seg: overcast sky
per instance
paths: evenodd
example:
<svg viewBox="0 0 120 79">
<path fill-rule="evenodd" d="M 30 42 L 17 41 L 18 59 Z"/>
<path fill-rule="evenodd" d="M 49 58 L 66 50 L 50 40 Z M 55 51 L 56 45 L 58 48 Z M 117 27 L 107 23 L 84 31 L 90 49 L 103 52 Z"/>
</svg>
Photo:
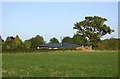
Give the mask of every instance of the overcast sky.
<svg viewBox="0 0 120 79">
<path fill-rule="evenodd" d="M 103 39 L 113 37 L 117 38 L 118 36 L 118 3 L 116 2 L 4 2 L 2 5 L 2 38 L 5 39 L 6 39 L 7 36 L 14 36 L 19 35 L 22 40 L 31 39 L 29 38 L 34 37 L 37 35 L 44 36 L 42 37 L 46 40 L 45 41 L 49 42 L 50 38 L 55 37 L 60 41 L 60 37 L 63 37 L 68 36 L 72 37 L 75 32 L 76 34 L 76 30 L 73 29 L 74 25 L 74 23 L 82 21 L 87 16 L 99 16 L 107 19 L 107 22 L 104 23 L 106 24 L 116 31 L 110 35 L 107 35 L 102 38 Z"/>
</svg>

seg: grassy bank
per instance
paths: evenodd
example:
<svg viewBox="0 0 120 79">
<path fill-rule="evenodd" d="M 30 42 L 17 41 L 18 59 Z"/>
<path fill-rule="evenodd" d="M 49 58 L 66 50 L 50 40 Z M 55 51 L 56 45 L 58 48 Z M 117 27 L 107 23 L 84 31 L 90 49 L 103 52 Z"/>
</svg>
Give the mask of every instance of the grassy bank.
<svg viewBox="0 0 120 79">
<path fill-rule="evenodd" d="M 118 53 L 116 52 L 51 52 L 47 53 L 16 53 L 10 54 L 8 53 L 2 54 L 2 64 L 3 68 L 2 73 L 3 77 L 113 77 L 117 76 L 118 70 Z"/>
</svg>

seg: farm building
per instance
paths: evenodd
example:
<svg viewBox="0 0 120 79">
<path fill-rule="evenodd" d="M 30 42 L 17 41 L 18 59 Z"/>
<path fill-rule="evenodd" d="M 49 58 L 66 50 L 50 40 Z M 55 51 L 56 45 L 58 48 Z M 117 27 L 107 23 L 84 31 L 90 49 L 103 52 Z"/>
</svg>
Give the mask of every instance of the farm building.
<svg viewBox="0 0 120 79">
<path fill-rule="evenodd" d="M 61 43 L 63 44 L 59 43 L 48 43 L 41 45 L 37 46 L 37 49 L 45 48 L 52 49 L 57 49 L 62 47 L 63 48 L 73 48 L 85 50 L 89 50 L 88 49 L 87 47 L 84 47 L 81 45 L 70 43 Z"/>
</svg>

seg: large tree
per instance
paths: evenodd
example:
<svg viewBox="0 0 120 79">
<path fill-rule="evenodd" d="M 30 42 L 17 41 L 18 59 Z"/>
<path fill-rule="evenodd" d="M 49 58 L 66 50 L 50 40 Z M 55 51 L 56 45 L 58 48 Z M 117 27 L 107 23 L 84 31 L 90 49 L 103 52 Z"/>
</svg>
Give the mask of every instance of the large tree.
<svg viewBox="0 0 120 79">
<path fill-rule="evenodd" d="M 51 38 L 49 43 L 59 43 L 58 39 L 54 37 L 52 38 Z"/>
<path fill-rule="evenodd" d="M 39 45 L 41 45 L 45 43 L 44 38 L 42 36 L 36 35 L 38 36 L 32 37 L 30 40 L 32 49 L 33 48 L 35 48 Z"/>
<path fill-rule="evenodd" d="M 96 46 L 97 42 L 99 42 L 101 37 L 107 34 L 107 33 L 110 34 L 115 31 L 113 30 L 111 30 L 110 26 L 108 26 L 105 24 L 103 23 L 108 20 L 106 19 L 101 17 L 95 16 L 94 17 L 88 16 L 90 17 L 85 17 L 85 20 L 84 20 L 80 22 L 77 22 L 73 25 L 76 26 L 72 28 L 74 29 L 77 29 L 78 31 L 77 32 L 81 35 L 87 37 L 89 41 L 89 45 L 92 46 Z"/>
</svg>

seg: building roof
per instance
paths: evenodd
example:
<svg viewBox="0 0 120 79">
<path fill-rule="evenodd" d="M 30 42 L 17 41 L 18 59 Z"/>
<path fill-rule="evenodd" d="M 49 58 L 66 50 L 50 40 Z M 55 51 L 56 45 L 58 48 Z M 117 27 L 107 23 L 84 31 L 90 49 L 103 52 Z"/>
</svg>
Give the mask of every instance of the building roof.
<svg viewBox="0 0 120 79">
<path fill-rule="evenodd" d="M 36 46 L 38 47 L 42 47 L 55 48 L 61 48 L 61 43 L 47 43 L 42 45 Z M 70 43 L 62 43 L 62 48 L 70 48 L 83 47 L 81 45 Z"/>
</svg>

